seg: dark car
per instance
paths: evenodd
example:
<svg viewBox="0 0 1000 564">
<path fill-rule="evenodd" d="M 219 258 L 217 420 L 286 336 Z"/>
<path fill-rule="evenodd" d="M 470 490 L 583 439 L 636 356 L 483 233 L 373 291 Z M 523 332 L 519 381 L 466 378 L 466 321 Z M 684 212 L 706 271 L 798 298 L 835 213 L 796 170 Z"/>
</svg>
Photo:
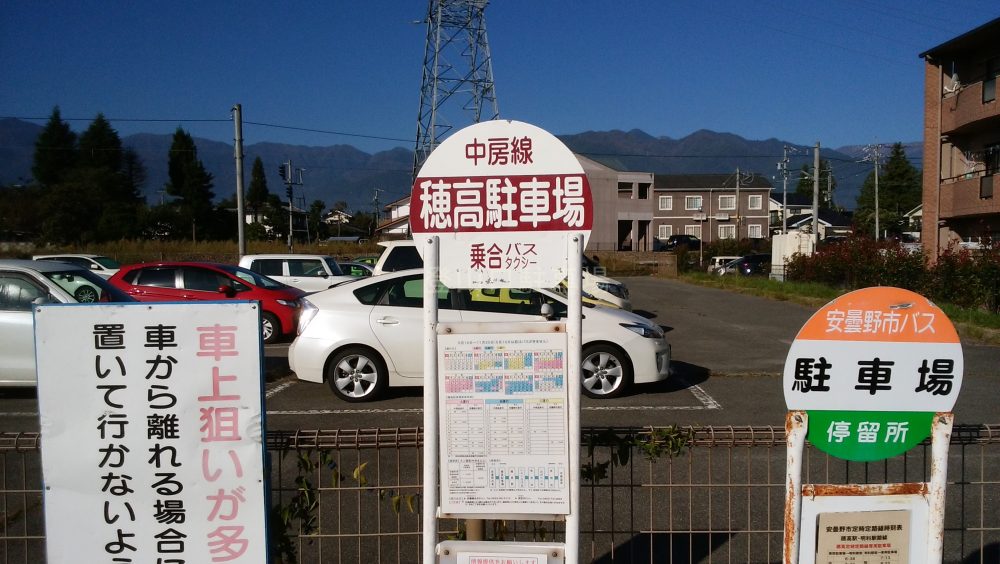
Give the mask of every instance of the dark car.
<svg viewBox="0 0 1000 564">
<path fill-rule="evenodd" d="M 771 254 L 759 253 L 744 256 L 729 262 L 716 270 L 717 274 L 722 275 L 740 274 L 745 276 L 758 275 L 765 275 L 769 273 L 771 262 Z"/>
<path fill-rule="evenodd" d="M 685 247 L 689 249 L 698 248 L 701 243 L 700 239 L 692 235 L 684 234 L 670 235 L 666 240 L 654 239 L 654 251 L 673 251 L 681 247 Z"/>
<path fill-rule="evenodd" d="M 139 301 L 214 301 L 230 299 L 258 301 L 261 305 L 262 337 L 265 343 L 277 342 L 281 337 L 294 335 L 301 305 L 299 300 L 306 292 L 244 268 L 233 265 L 195 262 L 139 264 L 125 266 L 109 279 L 110 283 Z"/>
</svg>

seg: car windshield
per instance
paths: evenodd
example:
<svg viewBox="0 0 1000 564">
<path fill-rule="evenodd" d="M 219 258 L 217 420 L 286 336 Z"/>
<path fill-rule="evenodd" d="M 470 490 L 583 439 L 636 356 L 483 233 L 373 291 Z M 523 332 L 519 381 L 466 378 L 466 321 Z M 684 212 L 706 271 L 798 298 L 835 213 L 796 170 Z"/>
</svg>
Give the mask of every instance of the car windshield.
<svg viewBox="0 0 1000 564">
<path fill-rule="evenodd" d="M 132 302 L 136 300 L 121 290 L 113 286 L 103 278 L 83 269 L 70 269 L 63 271 L 42 272 L 45 276 L 72 296 L 76 296 L 82 285 L 92 287 L 97 291 L 98 295 L 95 301 L 104 302 Z"/>
<path fill-rule="evenodd" d="M 268 277 L 241 267 L 230 265 L 218 265 L 218 268 L 236 277 L 241 279 L 250 284 L 261 288 L 272 289 L 281 289 L 288 287 L 284 284 Z"/>
<path fill-rule="evenodd" d="M 103 267 L 109 269 L 118 269 L 122 266 L 119 262 L 109 257 L 101 256 L 97 256 L 92 259 Z"/>
</svg>

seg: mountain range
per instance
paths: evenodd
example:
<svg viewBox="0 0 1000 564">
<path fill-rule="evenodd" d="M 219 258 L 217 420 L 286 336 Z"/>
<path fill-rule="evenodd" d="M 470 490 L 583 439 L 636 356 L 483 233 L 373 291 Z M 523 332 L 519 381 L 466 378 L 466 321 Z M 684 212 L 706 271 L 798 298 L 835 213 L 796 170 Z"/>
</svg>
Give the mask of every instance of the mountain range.
<svg viewBox="0 0 1000 564">
<path fill-rule="evenodd" d="M 679 139 L 652 136 L 638 129 L 628 131 L 590 131 L 558 137 L 572 150 L 618 170 L 653 172 L 663 174 L 725 173 L 739 170 L 767 176 L 779 195 L 783 185 L 777 167 L 785 147 L 790 147 L 788 190 L 794 192 L 802 165 L 813 163 L 813 147 L 796 145 L 773 138 L 761 141 L 749 140 L 733 134 L 701 130 Z M 350 211 L 371 211 L 377 201 L 380 206 L 409 195 L 413 154 L 411 150 L 400 148 L 369 154 L 349 145 L 307 146 L 264 142 L 244 146 L 245 161 L 244 182 L 249 187 L 251 165 L 258 156 L 264 164 L 269 190 L 284 199 L 284 185 L 278 173 L 279 164 L 290 160 L 294 168 L 303 168 L 303 185 L 295 187 L 295 204 L 307 207 L 315 200 L 322 200 L 329 209 L 337 201 L 346 201 Z M 0 119 L 0 186 L 29 183 L 35 141 L 43 126 L 13 118 Z M 164 199 L 163 186 L 168 182 L 167 159 L 173 135 L 141 133 L 122 137 L 123 145 L 136 151 L 146 166 L 148 174 L 143 193 L 148 203 L 154 204 Z M 837 184 L 834 197 L 835 204 L 853 210 L 862 184 L 872 168 L 870 163 L 861 162 L 864 146 L 848 146 L 835 149 L 821 148 L 821 158 L 830 161 Z M 216 198 L 228 197 L 235 189 L 234 149 L 232 144 L 195 137 L 199 158 L 213 177 Z M 922 142 L 903 143 L 911 163 L 919 168 Z"/>
</svg>

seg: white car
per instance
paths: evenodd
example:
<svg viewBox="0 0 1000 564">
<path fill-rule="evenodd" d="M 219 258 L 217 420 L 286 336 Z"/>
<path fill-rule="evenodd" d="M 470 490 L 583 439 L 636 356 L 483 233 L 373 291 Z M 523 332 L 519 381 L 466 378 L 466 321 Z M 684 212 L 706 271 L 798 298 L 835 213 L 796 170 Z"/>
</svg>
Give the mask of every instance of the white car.
<svg viewBox="0 0 1000 564">
<path fill-rule="evenodd" d="M 389 386 L 423 386 L 423 344 L 422 269 L 416 269 L 359 279 L 304 298 L 299 324 L 299 334 L 289 349 L 288 358 L 290 366 L 300 380 L 318 383 L 326 381 L 337 396 L 349 402 L 373 400 Z M 583 393 L 594 398 L 608 398 L 620 395 L 632 384 L 654 382 L 667 379 L 670 369 L 671 349 L 661 328 L 642 317 L 620 309 L 585 305 L 583 313 Z M 492 322 L 543 321 L 543 305 L 548 304 L 556 317 L 565 317 L 567 306 L 564 298 L 547 290 L 511 290 L 500 298 L 484 291 L 450 290 L 442 286 L 439 290 L 439 322 Z"/>
<path fill-rule="evenodd" d="M 632 307 L 627 287 L 621 282 L 594 272 L 600 267 L 584 256 L 585 268 L 582 275 L 583 277 L 582 290 L 594 298 L 630 312 Z M 423 262 L 417 250 L 413 240 L 396 240 L 377 243 L 385 249 L 379 257 L 373 270 L 375 275 L 415 268 L 423 268 Z"/>
<path fill-rule="evenodd" d="M 107 279 L 119 271 L 121 265 L 119 262 L 107 256 L 91 254 L 48 254 L 44 255 L 33 255 L 32 260 L 46 260 L 63 262 L 76 265 L 92 271 L 103 278 Z"/>
<path fill-rule="evenodd" d="M 73 296 L 82 288 L 92 288 L 95 294 L 90 301 L 113 302 L 130 302 L 134 300 L 91 271 L 73 265 L 54 261 L 0 260 L 0 386 L 36 386 L 33 305 L 43 303 L 75 303 L 79 301 Z"/>
<path fill-rule="evenodd" d="M 239 266 L 266 276 L 272 279 L 307 292 L 315 292 L 326 289 L 341 282 L 355 279 L 342 271 L 336 259 L 329 255 L 290 254 L 269 254 L 245 255 L 240 259 Z"/>
</svg>

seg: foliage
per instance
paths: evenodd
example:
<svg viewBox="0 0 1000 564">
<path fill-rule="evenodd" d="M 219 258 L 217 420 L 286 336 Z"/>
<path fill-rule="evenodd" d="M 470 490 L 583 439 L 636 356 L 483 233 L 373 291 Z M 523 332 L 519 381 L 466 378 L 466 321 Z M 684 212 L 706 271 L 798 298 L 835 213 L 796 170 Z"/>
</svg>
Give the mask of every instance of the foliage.
<svg viewBox="0 0 1000 564">
<path fill-rule="evenodd" d="M 587 435 L 587 457 L 590 461 L 582 464 L 581 475 L 583 481 L 594 483 L 607 479 L 611 468 L 628 466 L 633 450 L 640 452 L 648 462 L 654 462 L 664 457 L 671 459 L 690 449 L 694 434 L 690 428 L 682 428 L 673 426 L 649 428 L 646 432 L 623 432 L 613 429 L 608 429 Z M 595 456 L 595 452 L 598 447 L 605 447 L 610 452 L 606 460 L 600 461 Z"/>
<path fill-rule="evenodd" d="M 190 226 L 192 240 L 197 240 L 198 225 L 205 226 L 209 225 L 214 195 L 212 191 L 213 183 L 213 176 L 206 171 L 202 163 L 197 157 L 197 149 L 191 136 L 180 127 L 175 131 L 168 157 L 168 171 L 169 181 L 165 187 L 166 193 L 178 199 L 173 203 L 177 208 L 182 222 Z"/>
<path fill-rule="evenodd" d="M 35 142 L 35 150 L 32 171 L 35 181 L 44 186 L 50 186 L 62 181 L 65 177 L 74 167 L 77 153 L 76 142 L 76 135 L 67 123 L 62 120 L 58 105 L 53 111 L 46 125 Z"/>
<path fill-rule="evenodd" d="M 261 210 L 268 200 L 269 194 L 263 163 L 259 156 L 257 157 L 252 166 L 251 179 L 246 198 L 246 207 L 255 219 L 257 215 L 257 212 Z"/>
<path fill-rule="evenodd" d="M 892 148 L 891 154 L 884 167 L 878 174 L 878 217 L 879 229 L 884 232 L 897 233 L 905 231 L 906 223 L 905 214 L 921 203 L 922 193 L 922 180 L 919 171 L 910 164 L 901 143 L 895 143 Z M 874 169 L 866 179 L 858 196 L 855 217 L 856 232 L 873 235 L 875 231 L 875 191 L 876 173 Z"/>
<path fill-rule="evenodd" d="M 821 283 L 846 290 L 852 290 L 872 286 L 893 286 L 907 289 L 928 297 L 936 302 L 949 303 L 965 309 L 980 309 L 993 314 L 1000 313 L 1000 245 L 993 241 L 977 251 L 954 247 L 945 250 L 933 265 L 929 265 L 922 254 L 909 252 L 895 241 L 876 241 L 862 237 L 852 237 L 843 242 L 821 248 L 811 256 L 795 255 L 786 267 L 787 280 Z"/>
</svg>

